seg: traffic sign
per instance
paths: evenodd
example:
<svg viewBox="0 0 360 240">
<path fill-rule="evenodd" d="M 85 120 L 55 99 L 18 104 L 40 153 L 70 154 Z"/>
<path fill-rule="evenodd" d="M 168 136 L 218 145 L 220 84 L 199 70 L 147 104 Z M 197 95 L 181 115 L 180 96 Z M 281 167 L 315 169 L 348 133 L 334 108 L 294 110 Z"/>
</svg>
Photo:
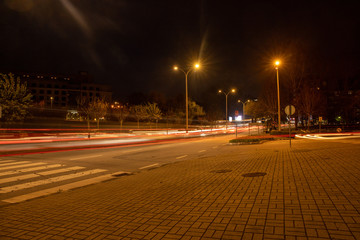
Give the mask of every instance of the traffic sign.
<svg viewBox="0 0 360 240">
<path fill-rule="evenodd" d="M 293 105 L 289 105 L 285 107 L 285 113 L 288 115 L 293 115 L 295 112 L 295 107 Z"/>
</svg>

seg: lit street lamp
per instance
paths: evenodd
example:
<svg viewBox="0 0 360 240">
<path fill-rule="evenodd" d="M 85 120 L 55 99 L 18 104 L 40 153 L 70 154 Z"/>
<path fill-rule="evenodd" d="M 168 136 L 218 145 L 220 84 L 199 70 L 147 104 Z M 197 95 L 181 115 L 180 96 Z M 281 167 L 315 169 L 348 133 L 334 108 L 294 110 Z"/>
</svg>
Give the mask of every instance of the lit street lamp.
<svg viewBox="0 0 360 240">
<path fill-rule="evenodd" d="M 186 101 L 185 105 L 186 109 L 186 133 L 188 133 L 188 74 L 195 69 L 201 68 L 199 64 L 195 64 L 194 66 L 189 68 L 185 70 L 177 66 L 174 66 L 174 70 L 178 70 L 182 71 L 185 75 L 185 89 L 186 93 L 185 95 Z"/>
<path fill-rule="evenodd" d="M 281 121 L 280 104 L 280 97 L 279 80 L 279 74 L 278 70 L 280 63 L 280 61 L 278 60 L 276 61 L 275 62 L 275 67 L 277 74 L 277 90 L 278 106 L 278 129 L 280 132 L 281 128 Z"/>
<path fill-rule="evenodd" d="M 238 103 L 242 103 L 243 107 L 243 119 L 241 120 L 245 120 L 245 104 L 248 102 L 250 102 L 250 100 L 247 100 L 244 102 L 240 100 L 238 100 Z"/>
<path fill-rule="evenodd" d="M 225 91 L 220 90 L 217 92 L 221 93 L 225 93 L 224 94 L 226 97 L 226 123 L 228 120 L 228 102 L 227 98 L 230 93 L 235 93 L 235 89 L 231 89 L 228 93 L 223 92 Z"/>
<path fill-rule="evenodd" d="M 52 110 L 53 103 L 53 99 L 55 98 L 51 97 L 50 96 L 51 108 Z"/>
</svg>

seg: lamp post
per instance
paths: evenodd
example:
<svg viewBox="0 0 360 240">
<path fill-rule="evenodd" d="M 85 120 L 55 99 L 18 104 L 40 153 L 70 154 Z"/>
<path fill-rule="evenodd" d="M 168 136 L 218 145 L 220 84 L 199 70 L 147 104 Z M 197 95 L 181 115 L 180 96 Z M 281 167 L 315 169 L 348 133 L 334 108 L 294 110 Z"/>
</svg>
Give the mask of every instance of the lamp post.
<svg viewBox="0 0 360 240">
<path fill-rule="evenodd" d="M 281 128 L 281 121 L 280 104 L 280 97 L 279 80 L 279 74 L 278 70 L 280 63 L 280 61 L 278 60 L 276 61 L 275 62 L 275 67 L 277 74 L 277 90 L 278 106 L 278 129 L 280 132 Z"/>
<path fill-rule="evenodd" d="M 195 65 L 185 70 L 177 66 L 174 66 L 174 70 L 179 70 L 183 72 L 185 76 L 185 93 L 186 91 L 185 98 L 186 118 L 186 133 L 188 133 L 188 74 L 195 69 L 197 69 L 201 66 L 199 64 L 195 64 Z"/>
<path fill-rule="evenodd" d="M 228 92 L 227 93 L 221 90 L 217 91 L 220 93 L 224 93 L 224 94 L 226 98 L 226 123 L 228 120 L 228 102 L 227 98 L 230 93 L 235 93 L 235 89 L 232 89 Z"/>
<path fill-rule="evenodd" d="M 55 98 L 51 97 L 50 96 L 51 106 L 51 110 L 53 105 L 53 99 Z"/>
<path fill-rule="evenodd" d="M 245 120 L 245 104 L 248 102 L 250 102 L 250 100 L 247 100 L 244 102 L 240 100 L 238 100 L 238 103 L 242 103 L 243 107 L 243 120 Z"/>
</svg>

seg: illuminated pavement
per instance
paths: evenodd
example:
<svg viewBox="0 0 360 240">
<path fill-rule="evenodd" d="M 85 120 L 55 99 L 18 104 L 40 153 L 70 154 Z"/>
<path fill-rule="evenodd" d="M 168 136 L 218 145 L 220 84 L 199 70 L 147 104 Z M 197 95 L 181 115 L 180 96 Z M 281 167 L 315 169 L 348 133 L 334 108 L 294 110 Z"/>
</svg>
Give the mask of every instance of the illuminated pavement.
<svg viewBox="0 0 360 240">
<path fill-rule="evenodd" d="M 360 139 L 336 140 L 322 140 L 302 139 L 293 141 L 291 150 L 286 140 L 273 141 L 258 145 L 226 145 L 217 155 L 183 161 L 152 169 L 148 169 L 132 175 L 119 177 L 114 180 L 17 204 L 1 205 L 0 216 L 0 239 L 170 239 L 360 239 Z"/>
</svg>

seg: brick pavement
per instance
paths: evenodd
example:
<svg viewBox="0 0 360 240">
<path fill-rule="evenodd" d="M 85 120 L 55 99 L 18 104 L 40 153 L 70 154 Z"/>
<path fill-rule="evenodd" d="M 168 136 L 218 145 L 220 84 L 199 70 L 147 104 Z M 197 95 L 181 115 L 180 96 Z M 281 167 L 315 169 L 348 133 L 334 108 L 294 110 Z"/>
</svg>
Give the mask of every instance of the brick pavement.
<svg viewBox="0 0 360 240">
<path fill-rule="evenodd" d="M 290 151 L 287 141 L 276 141 L 258 145 L 224 146 L 226 153 L 211 157 L 183 161 L 119 178 L 115 180 L 18 204 L 2 206 L 0 210 L 0 239 L 255 239 L 360 239 L 360 140 L 345 141 L 295 140 Z M 243 173 L 265 172 L 266 176 L 254 177 L 242 177 Z"/>
</svg>

